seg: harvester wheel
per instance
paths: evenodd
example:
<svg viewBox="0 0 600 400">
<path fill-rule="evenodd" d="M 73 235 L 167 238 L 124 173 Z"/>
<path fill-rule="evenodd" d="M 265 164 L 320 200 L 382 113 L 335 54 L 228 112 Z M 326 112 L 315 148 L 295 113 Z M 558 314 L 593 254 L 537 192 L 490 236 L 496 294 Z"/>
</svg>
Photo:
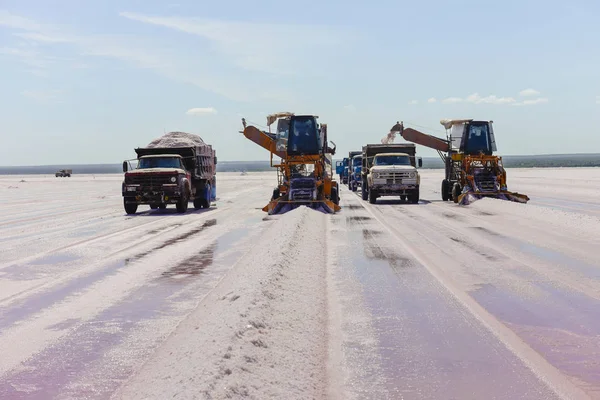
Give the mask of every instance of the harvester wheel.
<svg viewBox="0 0 600 400">
<path fill-rule="evenodd" d="M 370 190 L 368 193 L 368 197 L 370 205 L 371 204 L 376 204 L 377 194 L 374 190 Z"/>
<path fill-rule="evenodd" d="M 454 203 L 458 203 L 458 197 L 460 196 L 461 192 L 461 187 L 459 183 L 455 183 L 452 190 L 452 201 L 453 199 Z"/>
<path fill-rule="evenodd" d="M 449 182 L 445 179 L 442 182 L 441 186 L 442 200 L 444 201 L 448 201 L 450 198 L 451 197 L 450 188 Z"/>
<path fill-rule="evenodd" d="M 273 191 L 272 198 L 272 200 L 275 200 L 279 198 L 280 196 L 280 192 L 279 188 L 275 188 Z"/>
<path fill-rule="evenodd" d="M 339 205 L 339 198 L 338 187 L 332 187 L 331 190 L 331 200 L 334 204 Z"/>
</svg>

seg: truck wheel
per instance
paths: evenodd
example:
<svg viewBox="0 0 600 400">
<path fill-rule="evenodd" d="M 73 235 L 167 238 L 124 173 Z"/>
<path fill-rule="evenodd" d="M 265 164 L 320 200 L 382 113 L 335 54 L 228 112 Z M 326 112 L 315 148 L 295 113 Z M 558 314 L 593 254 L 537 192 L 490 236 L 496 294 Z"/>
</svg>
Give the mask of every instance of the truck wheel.
<svg viewBox="0 0 600 400">
<path fill-rule="evenodd" d="M 362 199 L 363 200 L 367 200 L 368 198 L 368 186 L 365 180 L 363 180 L 361 189 Z"/>
<path fill-rule="evenodd" d="M 453 199 L 454 203 L 458 203 L 458 197 L 460 196 L 461 192 L 461 188 L 459 183 L 455 183 L 452 190 L 452 201 Z"/>
<path fill-rule="evenodd" d="M 165 204 L 161 204 L 157 207 L 162 210 L 166 209 L 167 205 Z"/>
<path fill-rule="evenodd" d="M 207 184 L 206 187 L 206 198 L 205 196 L 202 200 L 203 206 L 205 208 L 209 208 L 211 203 L 212 193 L 212 188 L 210 184 Z"/>
<path fill-rule="evenodd" d="M 410 195 L 409 200 L 414 204 L 418 204 L 419 202 L 420 192 L 419 194 L 419 189 L 417 186 L 417 189 Z"/>
<path fill-rule="evenodd" d="M 186 192 L 178 201 L 176 204 L 176 208 L 178 213 L 184 213 L 186 212 L 188 208 L 189 197 Z"/>
<path fill-rule="evenodd" d="M 401 195 L 400 198 L 401 201 L 405 202 L 407 200 L 407 196 L 405 195 Z"/>
<path fill-rule="evenodd" d="M 195 209 L 199 209 L 203 208 L 203 203 L 202 198 L 197 197 L 195 198 L 194 199 L 193 204 Z"/>
<path fill-rule="evenodd" d="M 158 205 L 150 205 L 150 209 L 154 210 L 158 208 Z"/>
<path fill-rule="evenodd" d="M 377 195 L 377 194 L 374 190 L 370 190 L 368 193 L 368 197 L 369 203 L 374 204 L 376 203 Z"/>
<path fill-rule="evenodd" d="M 449 180 L 444 179 L 442 182 L 441 187 L 441 191 L 442 199 L 443 201 L 447 201 L 449 200 L 451 196 L 450 189 L 450 185 L 448 181 Z"/>
<path fill-rule="evenodd" d="M 127 214 L 135 214 L 137 210 L 138 206 L 137 203 L 126 203 L 124 199 L 124 208 Z"/>
</svg>

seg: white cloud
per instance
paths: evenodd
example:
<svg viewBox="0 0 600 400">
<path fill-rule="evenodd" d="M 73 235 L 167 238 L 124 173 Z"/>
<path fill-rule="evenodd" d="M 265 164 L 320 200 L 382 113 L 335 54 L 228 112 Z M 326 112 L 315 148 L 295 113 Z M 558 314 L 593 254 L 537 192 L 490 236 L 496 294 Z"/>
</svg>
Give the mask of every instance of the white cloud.
<svg viewBox="0 0 600 400">
<path fill-rule="evenodd" d="M 430 98 L 426 101 L 429 103 L 436 103 L 437 101 L 437 99 L 433 97 L 431 98 Z"/>
<path fill-rule="evenodd" d="M 192 108 L 187 111 L 186 110 L 186 114 L 191 115 L 199 115 L 216 114 L 217 110 L 215 108 L 211 107 L 207 107 L 205 108 Z"/>
<path fill-rule="evenodd" d="M 471 103 L 478 104 L 484 103 L 487 104 L 508 104 L 516 102 L 515 98 L 509 97 L 498 97 L 494 95 L 490 95 L 486 97 L 481 97 L 478 93 L 474 93 L 467 97 L 466 101 Z"/>
<path fill-rule="evenodd" d="M 13 34 L 14 36 L 33 41 L 37 42 L 54 43 L 65 43 L 71 41 L 67 38 L 59 35 L 53 35 L 41 33 L 33 32 L 26 33 L 17 33 Z"/>
<path fill-rule="evenodd" d="M 536 98 L 538 99 L 528 100 L 524 100 L 523 103 L 525 105 L 533 105 L 537 104 L 546 103 L 548 102 L 548 98 Z"/>
<path fill-rule="evenodd" d="M 351 105 L 345 105 L 343 108 L 346 110 L 351 111 L 355 111 L 356 109 L 356 107 L 355 106 L 350 104 Z"/>
<path fill-rule="evenodd" d="M 232 100 L 246 102 L 261 100 L 276 101 L 289 107 L 295 105 L 297 96 L 273 82 L 273 74 L 291 73 L 324 74 L 323 59 L 318 62 L 305 54 L 333 54 L 331 50 L 351 42 L 347 34 L 342 34 L 339 30 L 311 25 L 294 25 L 232 22 L 191 18 L 174 18 L 152 17 L 131 13 L 120 13 L 123 17 L 196 35 L 197 51 L 190 53 L 188 43 L 173 39 L 171 35 L 148 37 L 129 35 L 84 35 L 71 33 L 63 27 L 45 25 L 3 12 L 0 16 L 0 24 L 25 31 L 11 34 L 28 47 L 26 52 L 7 54 L 19 62 L 27 64 L 37 76 L 50 75 L 49 64 L 55 64 L 62 69 L 91 64 L 90 57 L 112 58 L 138 68 L 148 69 L 170 80 L 189 84 Z M 51 57 L 58 51 L 70 50 L 76 58 L 68 60 Z M 268 54 L 287 48 L 295 48 L 294 52 L 287 52 L 285 57 L 268 58 Z M 249 78 L 243 70 L 261 73 Z"/>
<path fill-rule="evenodd" d="M 418 104 L 418 100 L 412 100 L 408 103 L 411 105 L 415 105 Z"/>
<path fill-rule="evenodd" d="M 600 96 L 596 96 L 596 103 L 599 104 L 600 104 Z"/>
<path fill-rule="evenodd" d="M 61 98 L 60 95 L 62 92 L 58 90 L 47 91 L 33 90 L 24 90 L 21 94 L 26 97 L 42 103 L 51 103 L 60 102 Z"/>
<path fill-rule="evenodd" d="M 463 102 L 463 99 L 458 97 L 450 97 L 443 100 L 442 101 L 442 102 L 447 104 L 458 103 Z"/>
<path fill-rule="evenodd" d="M 529 88 L 519 92 L 519 95 L 525 97 L 537 96 L 541 93 L 535 89 Z"/>
<path fill-rule="evenodd" d="M 208 40 L 214 50 L 220 54 L 227 57 L 237 66 L 248 70 L 278 74 L 306 73 L 307 67 L 317 71 L 323 68 L 323 64 L 305 56 L 307 54 L 315 54 L 335 50 L 343 43 L 348 41 L 348 33 L 343 33 L 328 27 L 313 25 L 301 25 L 241 22 L 178 17 L 162 17 L 150 16 L 129 12 L 120 12 L 120 16 L 136 21 L 160 26 L 198 36 Z M 283 49 L 294 49 L 294 51 L 284 52 L 285 56 L 272 57 L 267 60 L 266 55 Z"/>
<path fill-rule="evenodd" d="M 5 10 L 0 10 L 0 26 L 3 26 L 16 29 L 33 31 L 41 29 L 41 25 L 37 24 L 35 21 L 12 14 Z"/>
</svg>

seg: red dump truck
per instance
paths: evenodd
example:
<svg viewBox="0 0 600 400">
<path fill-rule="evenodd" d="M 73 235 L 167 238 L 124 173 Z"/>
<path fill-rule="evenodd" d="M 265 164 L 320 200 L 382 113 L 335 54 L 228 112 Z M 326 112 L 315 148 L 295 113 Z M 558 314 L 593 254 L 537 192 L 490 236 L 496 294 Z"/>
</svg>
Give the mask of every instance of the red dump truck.
<svg viewBox="0 0 600 400">
<path fill-rule="evenodd" d="M 135 214 L 139 205 L 149 205 L 151 209 L 164 209 L 170 204 L 175 204 L 178 213 L 185 213 L 188 208 L 188 203 L 192 201 L 196 209 L 209 208 L 212 201 L 216 200 L 216 167 L 217 161 L 216 152 L 211 145 L 205 144 L 199 136 L 182 132 L 171 132 L 152 142 L 146 147 L 135 149 L 137 159 L 123 161 L 124 180 L 122 184 L 122 192 L 126 214 Z M 130 161 L 137 161 L 137 166 L 132 169 Z"/>
</svg>

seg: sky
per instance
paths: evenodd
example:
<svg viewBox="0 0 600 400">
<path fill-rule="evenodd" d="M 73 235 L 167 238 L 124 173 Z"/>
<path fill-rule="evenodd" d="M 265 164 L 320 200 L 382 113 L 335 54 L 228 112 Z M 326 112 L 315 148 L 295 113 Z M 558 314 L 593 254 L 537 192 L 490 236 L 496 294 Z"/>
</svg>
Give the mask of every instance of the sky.
<svg viewBox="0 0 600 400">
<path fill-rule="evenodd" d="M 600 2 L 595 0 L 413 1 L 326 1 L 306 0 L 289 5 L 276 1 L 114 0 L 0 0 L 0 123 L 0 165 L 42 165 L 68 163 L 117 163 L 135 156 L 134 147 L 142 147 L 165 132 L 182 131 L 198 134 L 216 149 L 219 160 L 268 160 L 268 152 L 242 136 L 241 117 L 263 129 L 267 114 L 283 111 L 319 115 L 319 121 L 328 124 L 328 138 L 337 144 L 336 158 L 369 143 L 378 143 L 396 121 L 430 134 L 445 136 L 441 118 L 493 120 L 499 155 L 510 155 L 600 152 Z M 422 157 L 435 156 L 435 151 L 418 146 L 418 152 Z"/>
</svg>

